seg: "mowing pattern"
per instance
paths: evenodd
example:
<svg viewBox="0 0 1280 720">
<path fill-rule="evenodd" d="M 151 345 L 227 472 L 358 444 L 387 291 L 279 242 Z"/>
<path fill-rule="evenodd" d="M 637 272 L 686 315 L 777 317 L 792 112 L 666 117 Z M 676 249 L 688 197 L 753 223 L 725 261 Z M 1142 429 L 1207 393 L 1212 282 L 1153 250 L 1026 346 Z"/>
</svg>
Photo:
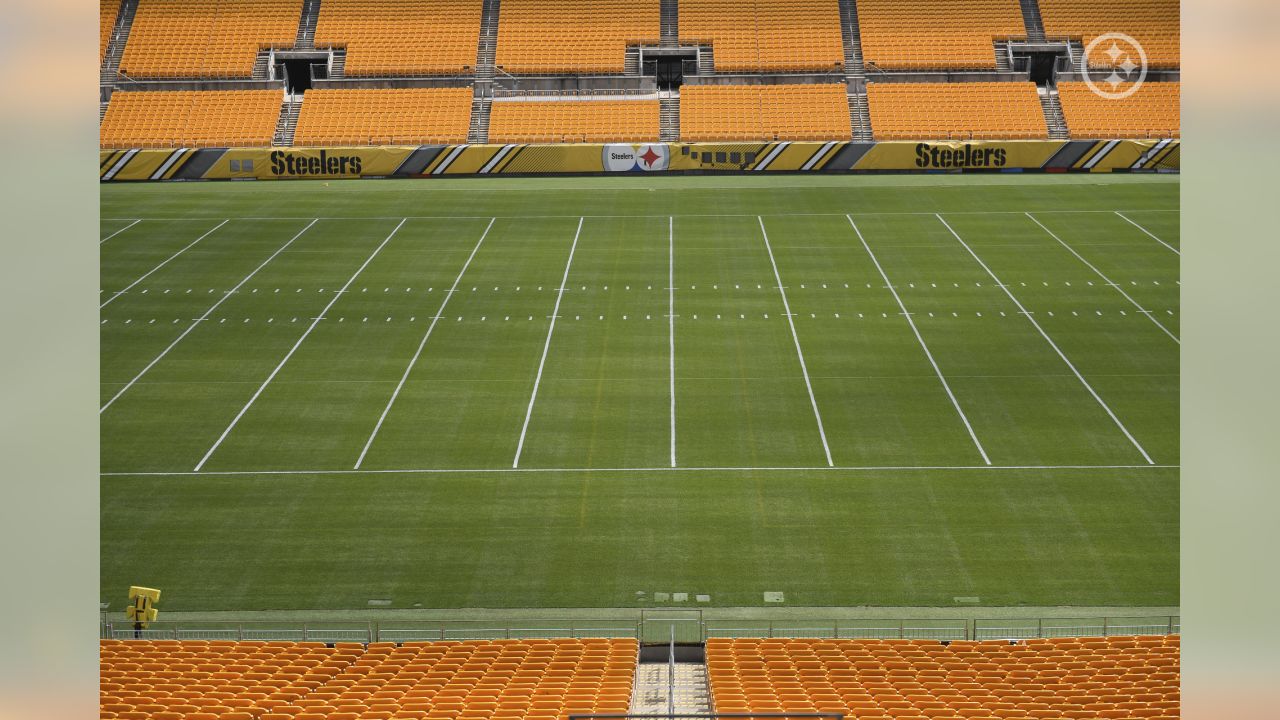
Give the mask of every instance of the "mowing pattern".
<svg viewBox="0 0 1280 720">
<path fill-rule="evenodd" d="M 478 187 L 399 184 L 145 187 L 104 190 L 101 254 L 101 423 L 105 586 L 157 572 L 179 605 L 209 607 L 253 597 L 265 607 L 357 606 L 382 595 L 440 605 L 630 605 L 641 591 L 711 592 L 716 602 L 758 604 L 765 590 L 820 604 L 875 582 L 890 605 L 973 595 L 1035 604 L 1162 603 L 1176 585 L 1179 292 L 1176 184 L 1161 182 L 1002 186 L 968 178 L 920 187 L 782 179 L 756 189 L 708 179 L 624 190 L 592 182 Z M 693 587 L 699 553 L 718 550 L 758 556 L 755 569 L 725 564 L 724 586 Z M 206 553 L 245 542 L 207 577 L 184 568 L 180 553 Z M 469 543 L 473 573 L 436 574 L 428 562 L 462 563 L 456 542 Z M 219 573 L 250 572 L 226 597 L 213 597 Z M 690 565 L 682 588 L 664 579 L 672 554 Z M 590 586 L 573 577 L 576 563 L 604 565 Z M 590 539 L 599 554 L 583 559 L 570 547 Z M 176 562 L 130 560 L 142 547 Z M 462 524 L 444 535 L 430 531 L 449 517 Z M 1015 582 L 1006 563 L 1026 563 Z M 327 513 L 353 522 L 324 525 Z"/>
</svg>

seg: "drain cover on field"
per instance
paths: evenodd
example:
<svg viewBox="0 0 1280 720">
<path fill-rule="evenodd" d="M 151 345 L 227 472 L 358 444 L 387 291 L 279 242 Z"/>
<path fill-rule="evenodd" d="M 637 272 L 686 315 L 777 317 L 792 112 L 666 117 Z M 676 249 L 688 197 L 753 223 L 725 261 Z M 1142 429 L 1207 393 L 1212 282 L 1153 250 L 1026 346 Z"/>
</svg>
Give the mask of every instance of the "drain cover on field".
<svg viewBox="0 0 1280 720">
<path fill-rule="evenodd" d="M 769 603 L 781 603 L 785 602 L 784 593 L 782 592 L 764 592 L 763 595 L 764 602 Z"/>
<path fill-rule="evenodd" d="M 370 599 L 367 604 L 370 606 L 389 606 L 392 604 L 392 600 L 388 599 Z"/>
<path fill-rule="evenodd" d="M 976 596 L 958 596 L 953 598 L 956 603 L 971 604 L 977 604 L 980 602 L 980 598 Z"/>
<path fill-rule="evenodd" d="M 699 594 L 695 598 L 697 602 L 702 603 L 707 603 L 711 602 L 711 595 Z"/>
<path fill-rule="evenodd" d="M 653 600 L 656 602 L 667 602 L 670 598 L 670 594 L 665 592 L 654 592 L 653 595 Z"/>
<path fill-rule="evenodd" d="M 688 593 L 682 592 L 672 594 L 672 600 L 675 602 L 687 602 L 688 598 Z"/>
</svg>

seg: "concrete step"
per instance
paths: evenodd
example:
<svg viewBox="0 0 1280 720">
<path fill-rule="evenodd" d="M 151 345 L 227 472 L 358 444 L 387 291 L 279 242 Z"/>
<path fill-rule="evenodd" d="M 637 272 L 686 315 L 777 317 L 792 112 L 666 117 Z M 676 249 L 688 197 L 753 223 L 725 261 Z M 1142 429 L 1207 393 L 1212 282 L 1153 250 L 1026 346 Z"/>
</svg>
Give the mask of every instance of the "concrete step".
<svg viewBox="0 0 1280 720">
<path fill-rule="evenodd" d="M 675 663 L 674 680 L 671 676 L 671 667 L 666 663 L 642 663 L 638 668 L 629 714 L 636 715 L 666 715 L 670 713 L 703 715 L 711 713 L 711 702 L 706 665 L 702 663 Z"/>
</svg>

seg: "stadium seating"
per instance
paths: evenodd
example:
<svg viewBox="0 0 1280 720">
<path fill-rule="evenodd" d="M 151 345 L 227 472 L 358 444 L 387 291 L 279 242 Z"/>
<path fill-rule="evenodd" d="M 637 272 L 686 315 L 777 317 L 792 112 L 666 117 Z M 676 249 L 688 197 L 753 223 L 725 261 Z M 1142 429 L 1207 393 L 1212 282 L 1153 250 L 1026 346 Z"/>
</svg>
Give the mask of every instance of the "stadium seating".
<svg viewBox="0 0 1280 720">
<path fill-rule="evenodd" d="M 1063 111 L 1072 137 L 1079 139 L 1146 138 L 1180 138 L 1180 82 L 1146 82 L 1131 95 L 1122 99 L 1109 99 L 1097 95 L 1082 82 L 1061 82 L 1058 87 Z"/>
<path fill-rule="evenodd" d="M 556 100 L 552 101 L 499 101 L 492 104 L 489 132 L 489 142 L 500 143 L 625 142 L 655 142 L 659 139 L 660 123 L 660 108 L 657 100 L 595 100 L 569 101 Z"/>
<path fill-rule="evenodd" d="M 678 0 L 680 41 L 711 44 L 716 72 L 772 72 L 841 71 L 844 57 L 838 0 L 791 0 L 785 3 L 767 0 Z"/>
<path fill-rule="evenodd" d="M 583 640 L 514 640 L 364 644 L 339 642 L 330 648 L 321 643 L 198 641 L 101 641 L 100 717 L 272 720 L 338 720 L 406 718 L 490 718 L 504 720 L 561 718 L 570 713 L 627 713 L 637 662 L 638 645 L 634 639 L 587 639 Z"/>
<path fill-rule="evenodd" d="M 1123 33 L 1137 40 L 1146 52 L 1150 67 L 1164 69 L 1180 66 L 1180 13 L 1179 0 L 1127 0 L 1121 3 L 1108 0 L 1040 0 L 1041 14 L 1046 34 L 1052 36 L 1080 37 L 1086 46 L 1099 36 L 1110 33 Z M 1108 45 L 1098 48 L 1105 50 Z"/>
<path fill-rule="evenodd" d="M 643 42 L 657 44 L 660 36 L 660 0 L 601 0 L 585 4 L 577 0 L 505 0 L 501 7 L 495 63 L 509 74 L 621 74 L 624 70 L 626 46 Z"/>
<path fill-rule="evenodd" d="M 921 83 L 873 83 L 867 85 L 868 106 L 875 140 L 1009 139 L 1047 139 L 1048 131 L 1036 86 L 1029 82 Z"/>
<path fill-rule="evenodd" d="M 239 147 L 269 146 L 272 142 L 281 108 L 282 96 L 280 90 L 250 90 L 246 91 L 190 91 L 114 92 L 100 128 L 100 145 L 104 148 Z"/>
<path fill-rule="evenodd" d="M 140 0 L 120 65 L 120 72 L 132 78 L 165 78 L 188 77 L 213 78 L 247 78 L 251 76 L 259 49 L 271 46 L 292 46 L 296 39 L 303 0 Z"/>
<path fill-rule="evenodd" d="M 403 145 L 466 142 L 470 121 L 473 92 L 470 88 L 407 88 L 403 89 L 314 89 L 307 92 L 300 112 L 294 139 L 295 146 L 336 145 Z"/>
<path fill-rule="evenodd" d="M 996 69 L 993 39 L 1012 36 L 1026 37 L 1025 25 L 1018 0 L 858 0 L 857 7 L 864 60 L 869 69 L 919 70 L 942 69 Z"/>
<path fill-rule="evenodd" d="M 345 76 L 417 76 L 466 74 L 476 62 L 482 12 L 482 0 L 325 0 L 321 4 L 315 36 L 316 47 L 345 47 L 347 52 L 345 63 Z"/>
<path fill-rule="evenodd" d="M 120 0 L 100 0 L 100 63 L 104 60 L 121 4 Z"/>
<path fill-rule="evenodd" d="M 685 85 L 681 91 L 681 139 L 688 141 L 829 140 L 850 139 L 851 125 L 845 84 L 799 84 L 794 85 Z"/>
<path fill-rule="evenodd" d="M 861 720 L 987 719 L 1161 718 L 1171 720 L 1179 716 L 1179 636 L 1041 639 L 1022 642 L 949 642 L 914 640 L 712 639 L 707 642 L 707 663 L 715 710 L 722 713 L 840 712 Z"/>
</svg>

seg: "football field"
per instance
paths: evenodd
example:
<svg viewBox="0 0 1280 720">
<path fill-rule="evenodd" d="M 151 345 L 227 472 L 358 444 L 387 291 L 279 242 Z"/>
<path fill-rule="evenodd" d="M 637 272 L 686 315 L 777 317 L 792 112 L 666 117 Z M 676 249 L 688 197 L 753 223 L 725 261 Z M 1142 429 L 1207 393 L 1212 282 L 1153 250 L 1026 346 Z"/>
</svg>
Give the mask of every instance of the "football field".
<svg viewBox="0 0 1280 720">
<path fill-rule="evenodd" d="M 968 176 L 615 178 L 112 185 L 102 187 L 100 254 L 102 578 L 104 600 L 133 583 L 161 587 L 172 610 L 355 609 L 384 597 L 395 607 L 630 607 L 656 591 L 707 594 L 716 606 L 760 606 L 763 592 L 785 592 L 788 606 L 951 605 L 964 596 L 988 605 L 1175 605 L 1178 585 L 1179 220 L 1176 176 Z"/>
</svg>

